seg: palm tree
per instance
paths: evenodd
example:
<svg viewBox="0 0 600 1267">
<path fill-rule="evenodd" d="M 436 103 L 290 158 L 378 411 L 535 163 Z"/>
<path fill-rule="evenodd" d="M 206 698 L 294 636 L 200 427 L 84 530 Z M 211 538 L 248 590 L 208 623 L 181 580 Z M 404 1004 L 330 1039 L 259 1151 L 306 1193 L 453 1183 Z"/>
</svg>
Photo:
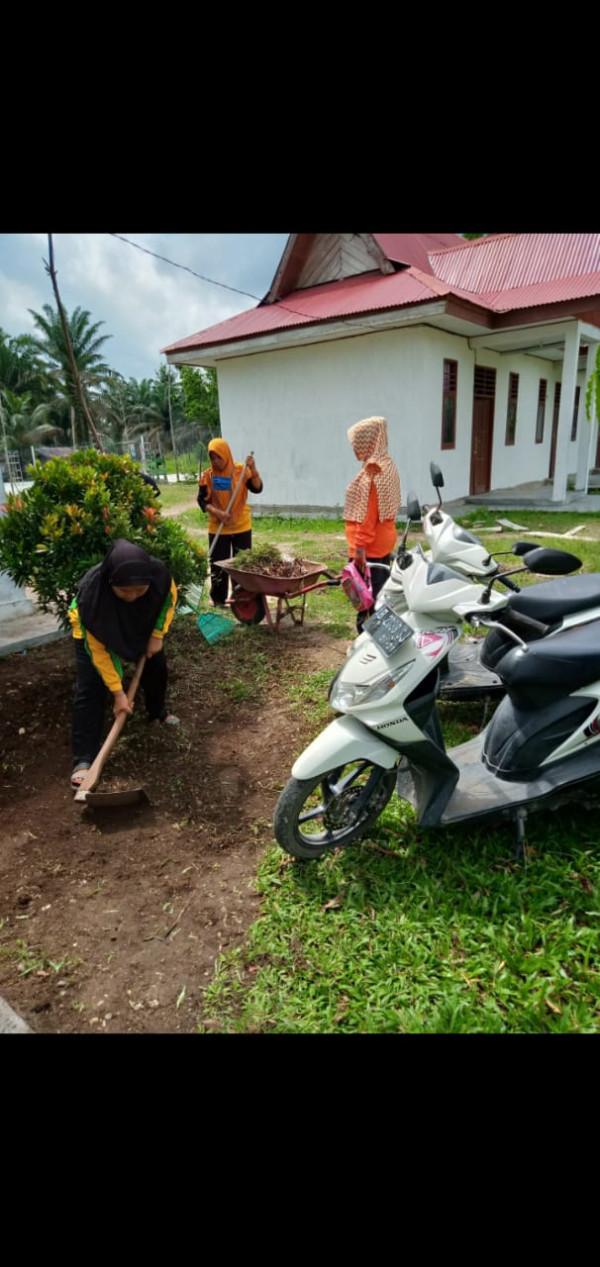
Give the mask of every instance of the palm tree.
<svg viewBox="0 0 600 1267">
<path fill-rule="evenodd" d="M 74 439 L 78 442 L 89 442 L 90 438 L 73 379 L 66 342 L 59 312 L 49 304 L 44 304 L 42 314 L 29 309 L 40 336 L 31 336 L 31 344 L 43 357 L 53 376 L 57 396 L 67 401 L 72 412 Z M 97 334 L 103 322 L 91 323 L 91 313 L 77 306 L 70 317 L 65 313 L 75 363 L 85 397 L 93 396 L 111 374 L 111 370 L 100 354 L 101 347 L 111 336 Z"/>
<path fill-rule="evenodd" d="M 47 395 L 49 384 L 47 371 L 31 341 L 31 336 L 10 337 L 0 328 L 0 390 L 7 389 L 18 395 L 28 392 L 38 399 L 42 399 Z"/>
<path fill-rule="evenodd" d="M 143 379 L 139 382 L 133 378 L 126 380 L 118 374 L 113 374 L 105 383 L 97 398 L 97 411 L 101 428 L 116 442 L 126 442 L 143 432 L 154 429 L 163 419 L 153 400 L 153 388 L 150 380 Z"/>
<path fill-rule="evenodd" d="M 60 434 L 60 429 L 44 421 L 44 405 L 34 406 L 31 393 L 26 393 L 21 396 L 17 395 L 8 388 L 4 387 L 0 389 L 0 432 L 3 456 L 6 462 L 7 474 L 10 474 L 9 451 L 18 452 L 27 464 L 30 459 L 29 447 L 51 440 Z"/>
</svg>

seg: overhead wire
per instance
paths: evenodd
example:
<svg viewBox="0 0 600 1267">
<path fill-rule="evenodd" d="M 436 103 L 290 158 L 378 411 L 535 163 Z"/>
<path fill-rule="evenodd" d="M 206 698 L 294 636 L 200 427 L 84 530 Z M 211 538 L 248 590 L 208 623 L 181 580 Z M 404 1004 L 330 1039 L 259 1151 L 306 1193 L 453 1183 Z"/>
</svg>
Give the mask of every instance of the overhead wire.
<svg viewBox="0 0 600 1267">
<path fill-rule="evenodd" d="M 165 263 L 188 272 L 200 280 L 256 300 L 258 304 L 264 302 L 260 297 L 252 293 L 205 276 L 197 272 L 188 266 L 181 264 L 136 243 L 122 235 L 114 233 L 109 235 Z M 308 312 L 295 309 L 281 300 L 276 301 L 278 309 L 298 316 L 307 321 L 322 321 L 322 317 Z M 373 333 L 373 328 L 351 319 L 345 323 L 345 330 L 349 329 L 356 333 Z"/>
</svg>

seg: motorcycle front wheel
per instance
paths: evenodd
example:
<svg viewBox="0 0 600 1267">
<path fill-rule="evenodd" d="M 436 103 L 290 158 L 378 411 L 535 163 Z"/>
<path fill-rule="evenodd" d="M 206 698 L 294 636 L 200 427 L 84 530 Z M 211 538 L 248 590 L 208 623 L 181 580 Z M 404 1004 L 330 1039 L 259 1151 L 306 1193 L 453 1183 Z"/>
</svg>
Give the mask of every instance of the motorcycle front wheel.
<svg viewBox="0 0 600 1267">
<path fill-rule="evenodd" d="M 290 779 L 277 801 L 274 818 L 274 831 L 277 842 L 287 852 L 298 859 L 309 860 L 316 859 L 335 848 L 347 845 L 365 832 L 378 818 L 390 799 L 395 787 L 398 768 L 387 769 L 367 761 L 355 761 L 308 780 Z"/>
</svg>

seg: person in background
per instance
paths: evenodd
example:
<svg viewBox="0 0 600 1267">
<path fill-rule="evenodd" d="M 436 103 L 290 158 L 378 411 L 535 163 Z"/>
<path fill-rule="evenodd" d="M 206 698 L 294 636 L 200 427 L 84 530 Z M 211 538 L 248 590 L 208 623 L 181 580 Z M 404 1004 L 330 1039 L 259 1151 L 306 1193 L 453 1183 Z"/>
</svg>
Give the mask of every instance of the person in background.
<svg viewBox="0 0 600 1267">
<path fill-rule="evenodd" d="M 147 485 L 151 486 L 153 490 L 156 497 L 158 497 L 162 494 L 159 486 L 157 482 L 151 476 L 144 472 L 140 470 L 139 474 L 141 478 Z"/>
<path fill-rule="evenodd" d="M 367 564 L 379 563 L 389 565 L 397 537 L 396 520 L 401 504 L 401 484 L 397 468 L 388 452 L 387 420 L 379 415 L 358 422 L 348 429 L 348 437 L 357 458 L 362 464 L 360 472 L 347 487 L 344 508 L 345 528 L 350 557 L 363 575 Z M 373 612 L 375 599 L 388 576 L 384 568 L 375 567 L 370 571 L 374 603 L 368 610 L 357 613 L 357 632 L 361 632 L 364 623 Z"/>
<path fill-rule="evenodd" d="M 163 640 L 172 620 L 177 600 L 177 588 L 166 566 L 141 548 L 123 539 L 114 542 L 103 561 L 89 569 L 81 579 L 69 611 L 76 656 L 77 684 L 72 721 L 73 764 L 71 786 L 76 791 L 101 748 L 107 694 L 112 696 L 114 718 L 122 711 L 130 715 L 134 708 L 123 688 L 123 661 L 137 662 L 144 653 L 147 657 L 140 682 L 149 719 L 172 725 L 178 724 L 178 719 L 166 707 L 167 670 Z"/>
<path fill-rule="evenodd" d="M 263 491 L 263 484 L 252 453 L 247 456 L 244 463 L 235 463 L 228 442 L 221 438 L 210 440 L 208 447 L 210 466 L 201 472 L 199 480 L 198 505 L 208 517 L 208 534 L 211 568 L 210 596 L 214 605 L 225 605 L 228 596 L 229 578 L 226 571 L 218 566 L 219 561 L 228 559 L 243 550 L 250 550 L 252 546 L 252 525 L 251 510 L 247 500 L 249 492 L 257 494 Z M 232 506 L 228 509 L 232 494 L 237 487 L 237 492 Z M 221 527 L 218 539 L 214 541 Z"/>
</svg>

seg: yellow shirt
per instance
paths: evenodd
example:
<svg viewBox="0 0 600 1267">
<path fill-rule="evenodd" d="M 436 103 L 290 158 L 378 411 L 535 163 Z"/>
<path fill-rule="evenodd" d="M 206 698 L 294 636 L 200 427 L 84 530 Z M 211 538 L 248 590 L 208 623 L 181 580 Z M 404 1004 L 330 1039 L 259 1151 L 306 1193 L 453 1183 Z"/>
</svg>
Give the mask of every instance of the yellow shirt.
<svg viewBox="0 0 600 1267">
<path fill-rule="evenodd" d="M 252 526 L 251 508 L 247 500 L 247 490 L 246 485 L 251 476 L 250 470 L 246 467 L 242 481 L 233 506 L 233 519 L 231 523 L 222 525 L 209 508 L 206 512 L 208 517 L 208 534 L 215 535 L 221 527 L 221 536 L 231 535 L 250 531 Z M 208 502 L 213 501 L 212 474 L 211 469 L 207 468 L 201 475 L 198 486 L 206 488 L 206 497 Z M 239 480 L 241 467 L 239 465 L 233 474 L 234 486 Z"/>
</svg>

